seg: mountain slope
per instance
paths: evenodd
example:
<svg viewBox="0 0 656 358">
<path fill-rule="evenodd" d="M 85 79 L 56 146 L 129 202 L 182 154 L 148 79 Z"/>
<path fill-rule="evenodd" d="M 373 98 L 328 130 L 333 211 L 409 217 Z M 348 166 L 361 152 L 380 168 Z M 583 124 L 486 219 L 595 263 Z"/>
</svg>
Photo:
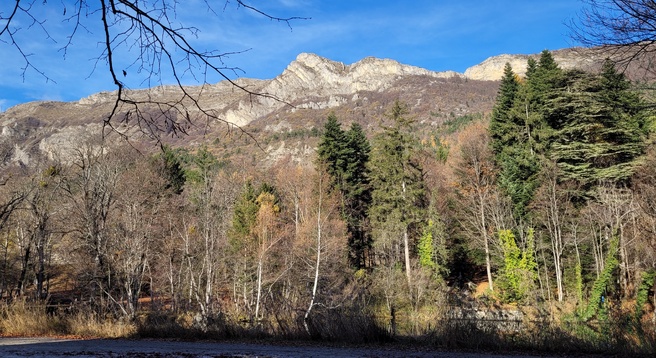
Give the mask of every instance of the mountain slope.
<svg viewBox="0 0 656 358">
<path fill-rule="evenodd" d="M 248 156 L 254 161 L 271 161 L 289 154 L 300 161 L 312 154 L 313 140 L 329 112 L 333 110 L 344 123 L 357 122 L 370 132 L 378 127 L 391 103 L 398 99 L 408 104 L 415 119 L 420 136 L 426 136 L 443 122 L 463 115 L 489 112 L 494 104 L 499 77 L 506 62 L 511 63 L 520 74 L 528 56 L 524 55 L 504 55 L 496 56 L 468 69 L 464 74 L 453 72 L 435 72 L 385 59 L 367 58 L 350 65 L 326 59 L 313 54 L 302 53 L 279 76 L 270 80 L 238 79 L 236 83 L 252 92 L 267 96 L 254 96 L 237 89 L 226 81 L 211 85 L 185 88 L 194 95 L 204 110 L 211 111 L 221 120 L 201 118 L 199 110 L 190 114 L 195 120 L 186 127 L 188 135 L 177 137 L 158 132 L 164 142 L 171 145 L 193 147 L 209 142 L 223 157 Z M 0 114 L 0 143 L 12 148 L 12 161 L 28 165 L 31 159 L 41 156 L 64 159 L 70 156 L 70 151 L 83 142 L 103 133 L 103 121 L 111 111 L 116 93 L 105 92 L 92 95 L 75 102 L 36 102 L 18 105 Z M 563 50 L 554 52 L 555 59 L 565 68 L 578 67 L 591 68 L 600 62 L 598 57 L 582 50 Z M 172 103 L 181 97 L 181 90 L 173 85 L 129 92 L 129 96 L 138 100 L 155 99 Z M 150 143 L 152 139 L 130 123 L 114 123 L 113 129 L 124 134 L 135 143 Z M 252 137 L 241 135 L 233 126 L 244 128 Z M 108 128 L 104 129 L 109 138 L 121 138 Z M 257 147 L 265 147 L 264 152 Z"/>
</svg>

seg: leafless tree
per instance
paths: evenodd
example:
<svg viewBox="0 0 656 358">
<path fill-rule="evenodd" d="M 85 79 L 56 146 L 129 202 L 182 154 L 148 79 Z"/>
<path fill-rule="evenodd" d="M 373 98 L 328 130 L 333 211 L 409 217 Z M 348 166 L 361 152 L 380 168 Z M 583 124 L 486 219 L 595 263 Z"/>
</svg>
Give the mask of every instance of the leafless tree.
<svg viewBox="0 0 656 358">
<path fill-rule="evenodd" d="M 588 47 L 598 47 L 609 57 L 621 65 L 626 66 L 633 62 L 639 62 L 646 61 L 640 65 L 646 70 L 653 72 L 653 59 L 649 59 L 656 51 L 656 2 L 649 0 L 583 0 L 586 5 L 576 19 L 572 20 L 569 26 L 574 40 Z"/>
<path fill-rule="evenodd" d="M 194 40 L 200 33 L 200 28 L 184 23 L 178 15 L 179 7 L 188 5 L 178 0 L 90 0 L 60 1 L 15 0 L 0 6 L 0 44 L 14 48 L 23 59 L 22 74 L 24 80 L 26 72 L 36 72 L 48 81 L 53 81 L 47 72 L 34 63 L 35 54 L 28 52 L 24 37 L 18 36 L 24 31 L 36 34 L 28 39 L 31 43 L 40 35 L 44 37 L 44 41 L 58 43 L 52 30 L 56 26 L 67 28 L 68 34 L 63 40 L 60 50 L 64 55 L 73 49 L 73 40 L 83 32 L 97 36 L 101 48 L 96 58 L 95 69 L 106 67 L 117 90 L 113 108 L 104 121 L 105 128 L 116 129 L 119 124 L 136 124 L 147 134 L 159 139 L 162 134 L 178 135 L 187 131 L 195 120 L 217 120 L 225 122 L 214 111 L 203 106 L 198 99 L 204 89 L 192 90 L 182 84 L 183 75 L 205 85 L 209 75 L 217 76 L 228 81 L 238 89 L 250 95 L 274 98 L 271 94 L 254 92 L 232 80 L 230 75 L 236 74 L 240 68 L 227 66 L 223 60 L 236 52 L 205 50 L 196 45 Z M 164 85 L 163 75 L 170 73 L 179 91 L 173 99 L 158 99 L 151 96 L 139 96 L 129 90 L 125 80 L 128 69 L 134 69 L 145 77 L 146 86 Z M 279 17 L 260 10 L 243 0 L 228 0 L 215 2 L 203 0 L 204 9 L 197 10 L 216 15 L 230 5 L 253 12 L 265 19 L 276 21 L 288 26 L 300 17 Z M 48 15 L 61 14 L 61 23 L 46 21 L 46 15 L 41 15 L 40 7 L 46 8 Z M 91 31 L 97 28 L 103 29 L 98 34 Z M 130 63 L 129 68 L 122 67 L 125 62 Z"/>
<path fill-rule="evenodd" d="M 565 285 L 564 281 L 566 250 L 569 246 L 574 245 L 575 238 L 570 231 L 571 222 L 575 216 L 575 209 L 572 204 L 572 194 L 573 190 L 564 183 L 559 182 L 559 172 L 554 162 L 545 163 L 545 168 L 541 187 L 537 191 L 535 200 L 532 206 L 536 211 L 547 232 L 550 239 L 550 247 L 553 258 L 553 268 L 556 280 L 557 296 L 558 301 L 562 302 L 564 298 Z"/>
<path fill-rule="evenodd" d="M 63 197 L 66 202 L 67 217 L 71 220 L 69 229 L 79 245 L 77 249 L 85 254 L 83 257 L 94 265 L 87 271 L 83 273 L 83 279 L 89 283 L 94 298 L 100 297 L 112 298 L 109 291 L 112 284 L 113 271 L 110 260 L 110 238 L 108 229 L 111 217 L 114 213 L 119 178 L 126 169 L 126 164 L 117 159 L 107 148 L 88 143 L 75 149 L 74 159 L 67 170 L 66 177 L 62 185 Z"/>
<path fill-rule="evenodd" d="M 500 228 L 494 226 L 491 219 L 493 208 L 499 205 L 502 199 L 495 187 L 495 176 L 489 143 L 489 137 L 481 126 L 473 126 L 462 132 L 460 140 L 463 143 L 456 164 L 455 172 L 458 179 L 456 190 L 462 203 L 463 213 L 461 221 L 463 226 L 471 238 L 483 245 L 485 255 L 487 279 L 490 290 L 494 290 L 492 275 L 492 257 L 494 233 Z"/>
<path fill-rule="evenodd" d="M 632 236 L 629 229 L 633 214 L 638 210 L 634 194 L 631 190 L 624 188 L 618 188 L 608 184 L 603 184 L 598 187 L 594 195 L 594 202 L 584 209 L 584 215 L 588 217 L 588 221 L 591 225 L 589 231 L 592 236 L 595 265 L 598 275 L 603 271 L 606 264 L 604 259 L 613 236 L 617 238 L 619 242 L 618 257 L 619 261 L 619 282 L 622 289 L 622 294 L 626 296 L 629 291 L 629 284 L 632 280 L 633 273 L 630 269 L 631 258 L 629 249 L 636 244 L 636 238 Z"/>
</svg>

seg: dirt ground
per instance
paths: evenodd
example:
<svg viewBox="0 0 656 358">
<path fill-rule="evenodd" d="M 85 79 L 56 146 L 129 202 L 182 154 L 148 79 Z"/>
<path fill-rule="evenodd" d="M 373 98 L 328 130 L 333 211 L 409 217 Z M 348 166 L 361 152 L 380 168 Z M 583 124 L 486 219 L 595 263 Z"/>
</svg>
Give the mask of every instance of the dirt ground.
<svg viewBox="0 0 656 358">
<path fill-rule="evenodd" d="M 328 358 L 363 357 L 413 357 L 422 358 L 426 357 L 447 358 L 481 358 L 504 357 L 523 358 L 536 357 L 529 355 L 498 355 L 482 353 L 470 353 L 427 351 L 416 351 L 409 349 L 389 348 L 348 348 L 313 346 L 299 346 L 244 343 L 201 342 L 162 341 L 154 340 L 102 340 L 98 339 L 82 340 L 43 338 L 0 338 L 0 357 L 8 358 L 23 357 L 144 357 L 152 358 L 173 357 L 189 358 L 194 357 L 240 357 L 244 358 L 257 357 L 305 357 Z"/>
</svg>

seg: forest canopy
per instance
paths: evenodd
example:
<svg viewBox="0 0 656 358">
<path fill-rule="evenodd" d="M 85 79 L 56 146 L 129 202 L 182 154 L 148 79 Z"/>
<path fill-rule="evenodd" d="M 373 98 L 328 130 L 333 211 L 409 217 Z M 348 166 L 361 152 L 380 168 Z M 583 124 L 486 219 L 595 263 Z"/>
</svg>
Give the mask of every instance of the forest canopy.
<svg viewBox="0 0 656 358">
<path fill-rule="evenodd" d="M 512 347 L 507 328 L 494 314 L 511 315 L 523 329 L 513 332 L 530 342 L 559 340 L 581 350 L 594 350 L 611 341 L 642 353 L 654 345 L 656 246 L 656 159 L 652 146 L 654 116 L 630 82 L 607 60 L 599 73 L 561 69 L 547 50 L 537 60 L 529 59 L 526 77 L 520 77 L 507 64 L 492 113 L 453 119 L 420 138 L 410 105 L 397 101 L 390 103 L 371 136 L 352 118 L 328 114 L 320 131 L 314 161 L 302 164 L 286 157 L 266 168 L 219 157 L 217 149 L 208 144 L 194 149 L 168 148 L 148 158 L 126 147 L 117 148 L 90 143 L 77 149 L 69 163 L 47 159 L 1 187 L 0 227 L 3 260 L 0 264 L 0 292 L 5 299 L 23 298 L 42 303 L 76 301 L 81 313 L 133 324 L 144 335 L 165 335 L 160 322 L 176 322 L 177 328 L 217 337 L 248 336 L 306 337 L 376 342 L 399 336 L 435 338 L 434 344 L 462 346 L 467 343 L 449 343 L 449 334 L 463 334 L 484 321 L 491 325 L 489 346 L 498 339 Z M 477 311 L 492 315 L 490 319 L 471 319 Z M 554 336 L 544 338 L 547 326 Z"/>
</svg>

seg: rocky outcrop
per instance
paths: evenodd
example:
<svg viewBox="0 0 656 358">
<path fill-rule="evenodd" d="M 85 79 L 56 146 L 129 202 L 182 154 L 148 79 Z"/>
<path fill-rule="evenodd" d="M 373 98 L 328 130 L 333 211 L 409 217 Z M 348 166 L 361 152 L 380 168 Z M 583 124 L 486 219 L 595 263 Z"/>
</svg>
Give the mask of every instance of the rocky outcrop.
<svg viewBox="0 0 656 358">
<path fill-rule="evenodd" d="M 281 74 L 262 87 L 262 92 L 270 97 L 263 97 L 243 99 L 236 108 L 227 111 L 225 117 L 229 121 L 237 125 L 244 125 L 266 114 L 284 107 L 290 104 L 299 108 L 330 108 L 339 106 L 345 103 L 346 99 L 361 91 L 369 91 L 378 92 L 388 90 L 397 80 L 410 76 L 425 76 L 435 78 L 447 78 L 462 77 L 462 75 L 452 71 L 442 72 L 434 72 L 422 68 L 401 64 L 395 60 L 386 59 L 366 58 L 351 65 L 333 61 L 310 53 L 301 53 Z M 317 98 L 325 99 L 317 102 Z"/>
<path fill-rule="evenodd" d="M 362 91 L 383 91 L 387 89 L 402 76 L 426 76 L 438 78 L 446 78 L 462 76 L 455 72 L 435 72 L 413 66 L 405 65 L 391 59 L 378 59 L 369 57 L 350 65 L 329 60 L 313 54 L 301 53 L 286 69 L 281 75 L 277 77 L 265 88 L 267 92 L 284 97 L 288 93 L 304 93 L 307 97 L 316 96 L 324 96 L 334 94 L 352 94 Z"/>
<path fill-rule="evenodd" d="M 349 65 L 308 53 L 302 53 L 276 78 L 269 80 L 241 79 L 194 87 L 160 86 L 148 89 L 124 91 L 125 96 L 137 102 L 152 101 L 185 106 L 184 110 L 167 112 L 163 115 L 157 111 L 168 106 L 141 108 L 147 115 L 151 109 L 155 115 L 168 120 L 168 116 L 182 116 L 188 132 L 183 139 L 171 139 L 174 145 L 192 146 L 206 142 L 209 136 L 225 145 L 216 131 L 226 122 L 240 127 L 248 125 L 252 128 L 259 128 L 261 140 L 267 140 L 274 134 L 295 132 L 296 137 L 279 135 L 272 143 L 266 142 L 267 161 L 285 157 L 311 156 L 313 149 L 296 139 L 309 133 L 312 127 L 317 128 L 330 110 L 340 111 L 348 120 L 359 121 L 367 128 L 376 128 L 379 124 L 374 122 L 384 117 L 385 110 L 393 100 L 400 99 L 409 104 L 418 125 L 435 126 L 458 116 L 489 111 L 493 104 L 498 85 L 494 81 L 501 78 L 505 63 L 510 63 L 518 74 L 524 75 L 528 58 L 535 55 L 501 55 L 492 57 L 460 74 L 452 71 L 436 72 L 403 64 L 390 59 L 366 58 Z M 13 148 L 14 162 L 27 163 L 32 155 L 39 154 L 52 158 L 68 156 L 68 152 L 82 141 L 103 134 L 103 122 L 112 111 L 117 91 L 94 94 L 75 102 L 35 102 L 18 105 L 0 114 L 0 145 Z M 564 68 L 580 67 L 585 69 L 600 63 L 599 57 L 586 50 L 563 50 L 553 52 L 555 60 Z M 151 133 L 143 133 L 132 123 L 123 123 L 118 119 L 113 125 L 129 138 L 146 141 Z M 129 109 L 119 108 L 119 114 Z"/>
<path fill-rule="evenodd" d="M 522 75 L 526 73 L 527 61 L 530 56 L 526 55 L 515 55 L 501 54 L 503 55 L 494 56 L 487 59 L 480 64 L 474 66 L 469 68 L 464 72 L 464 76 L 470 79 L 481 80 L 500 80 L 503 76 L 504 68 L 506 63 L 510 64 L 514 72 Z"/>
<path fill-rule="evenodd" d="M 523 77 L 526 72 L 527 62 L 529 58 L 538 59 L 539 54 L 527 55 L 515 55 L 504 54 L 491 57 L 479 64 L 471 67 L 465 71 L 464 76 L 470 79 L 495 81 L 501 79 L 503 75 L 503 71 L 506 63 L 510 64 L 514 72 Z M 590 49 L 576 48 L 568 49 L 553 51 L 552 54 L 555 60 L 562 69 L 572 69 L 576 68 L 586 70 L 591 70 L 597 68 L 603 59 L 603 54 Z"/>
</svg>

